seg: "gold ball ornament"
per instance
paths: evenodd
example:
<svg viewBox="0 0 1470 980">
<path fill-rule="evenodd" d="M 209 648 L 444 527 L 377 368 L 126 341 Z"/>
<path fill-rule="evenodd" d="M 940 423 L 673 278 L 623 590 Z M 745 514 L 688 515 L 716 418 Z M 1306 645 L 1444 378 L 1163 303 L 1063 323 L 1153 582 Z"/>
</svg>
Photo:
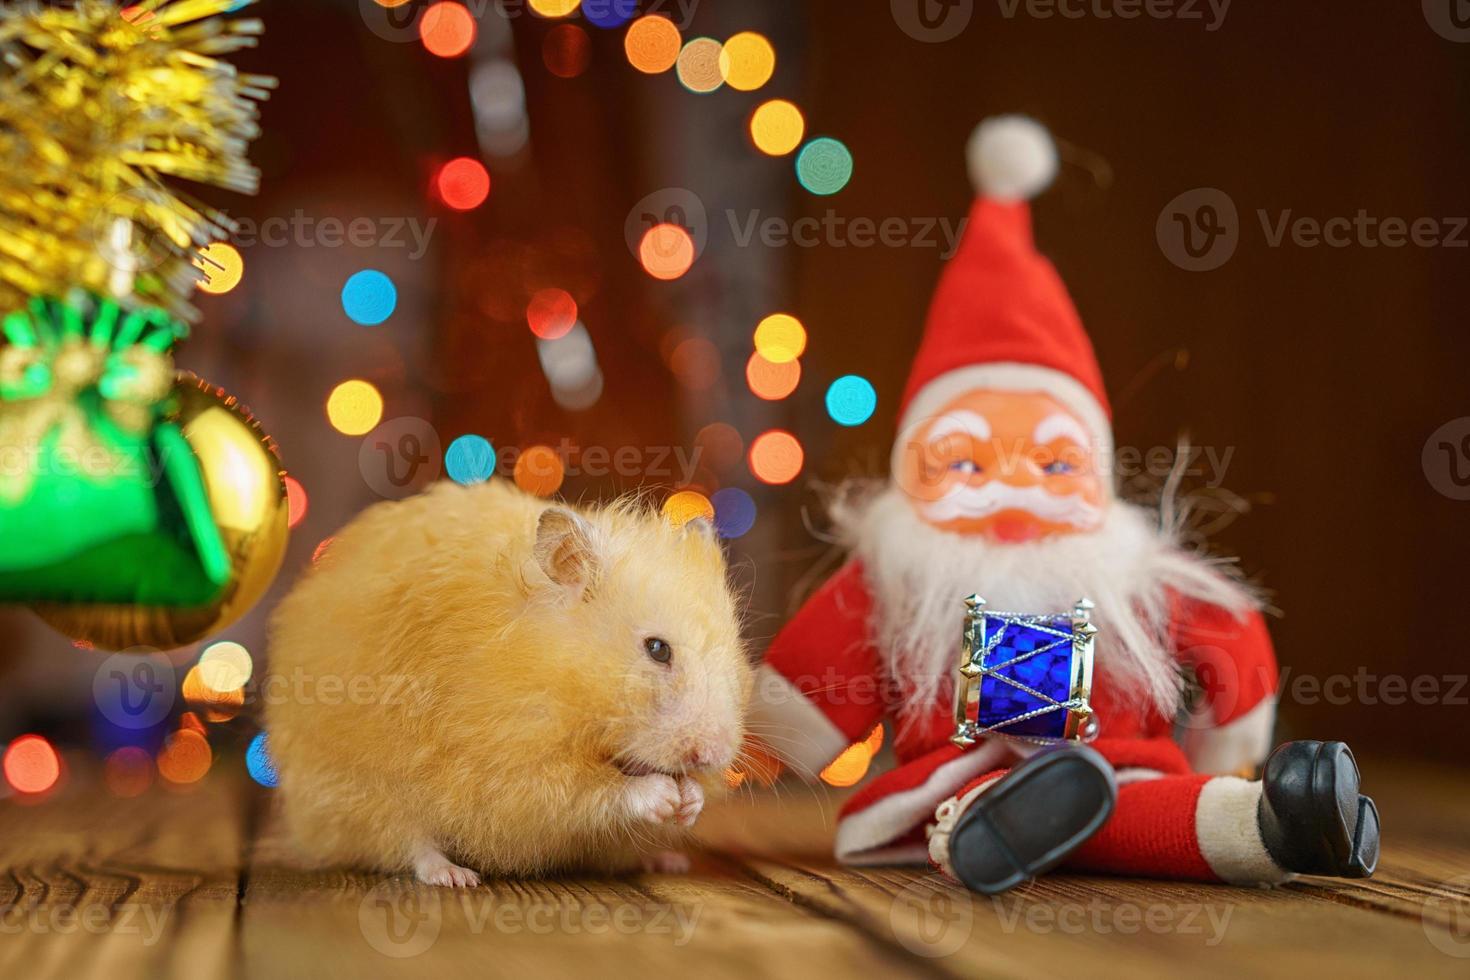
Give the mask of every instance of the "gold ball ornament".
<svg viewBox="0 0 1470 980">
<path fill-rule="evenodd" d="M 49 625 L 70 637 L 102 649 L 121 650 L 140 647 L 163 650 L 188 645 L 220 631 L 237 621 L 265 595 L 283 563 L 288 541 L 288 507 L 283 471 L 272 440 L 233 397 L 194 375 L 179 374 L 173 388 L 174 407 L 167 417 L 180 428 L 184 439 L 197 458 L 213 519 L 230 558 L 231 571 L 227 585 L 213 602 L 199 607 L 173 608 L 160 606 L 44 603 L 32 607 Z"/>
</svg>

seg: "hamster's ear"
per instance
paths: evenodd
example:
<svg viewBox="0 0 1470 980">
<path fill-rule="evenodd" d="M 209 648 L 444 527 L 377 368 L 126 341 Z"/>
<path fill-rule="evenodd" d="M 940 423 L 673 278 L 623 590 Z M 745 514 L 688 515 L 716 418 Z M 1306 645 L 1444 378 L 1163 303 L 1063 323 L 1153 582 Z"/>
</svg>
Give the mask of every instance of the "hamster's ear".
<svg viewBox="0 0 1470 980">
<path fill-rule="evenodd" d="M 533 553 L 538 565 L 552 581 L 569 589 L 584 591 L 593 583 L 600 571 L 600 557 L 597 552 L 593 530 L 586 520 L 571 511 L 553 506 L 543 512 L 538 520 L 537 533 Z"/>
</svg>

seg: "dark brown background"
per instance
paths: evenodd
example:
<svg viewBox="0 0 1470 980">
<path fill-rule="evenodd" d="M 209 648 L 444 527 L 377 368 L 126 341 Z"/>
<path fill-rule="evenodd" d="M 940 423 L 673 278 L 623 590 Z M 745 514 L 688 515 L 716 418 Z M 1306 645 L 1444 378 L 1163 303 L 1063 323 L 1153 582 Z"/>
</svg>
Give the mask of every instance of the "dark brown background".
<svg viewBox="0 0 1470 980">
<path fill-rule="evenodd" d="M 1347 738 L 1360 748 L 1460 762 L 1469 701 L 1463 632 L 1468 503 L 1438 493 L 1420 453 L 1439 426 L 1470 414 L 1465 305 L 1470 233 L 1456 247 L 1269 247 L 1256 211 L 1316 218 L 1470 216 L 1470 47 L 1437 36 L 1416 4 L 1234 3 L 1217 31 L 1194 19 L 1004 16 L 997 0 L 978 2 L 958 38 L 933 45 L 906 36 L 881 0 L 702 0 L 687 36 L 761 29 L 777 44 L 777 77 L 759 93 L 686 94 L 670 76 L 638 76 L 622 58 L 621 32 L 594 29 L 591 68 L 574 80 L 553 78 L 540 63 L 544 21 L 513 19 L 515 55 L 525 77 L 532 142 L 519 161 L 491 162 L 492 201 L 471 215 L 448 215 L 424 194 L 435 163 L 476 148 L 464 61 L 444 62 L 366 31 L 354 0 L 266 0 L 266 42 L 240 60 L 281 77 L 255 157 L 265 170 L 261 197 L 218 201 L 238 215 L 438 216 L 432 250 L 417 262 L 378 249 L 247 249 L 245 284 L 229 297 L 204 302 L 205 319 L 181 361 L 241 396 L 261 416 L 313 498 L 278 591 L 341 521 L 374 498 L 358 469 L 358 441 L 331 433 L 320 408 L 332 385 L 352 375 L 373 378 L 388 396 L 388 416 L 427 415 L 445 438 L 476 430 L 502 447 L 567 437 L 584 446 L 689 446 L 700 425 L 729 420 L 747 439 L 772 424 L 790 428 L 806 443 L 809 467 L 795 486 L 763 489 L 738 469 L 701 473 L 702 483 L 746 486 L 761 505 L 757 528 L 734 546 L 752 590 L 753 634 L 768 638 L 829 554 L 812 533 L 813 482 L 882 471 L 904 377 L 941 258 L 936 247 L 738 247 L 724 213 L 777 215 L 960 220 L 969 202 L 962 145 L 984 115 L 1021 110 L 1041 118 L 1072 149 L 1057 186 L 1037 203 L 1037 239 L 1061 270 L 1093 334 L 1115 404 L 1119 445 L 1172 447 L 1182 434 L 1231 458 L 1222 487 L 1254 507 L 1211 537 L 1275 594 L 1278 652 L 1295 677 L 1378 676 L 1333 705 L 1288 684 L 1281 735 Z M 95 662 L 17 613 L 0 617 L 1 725 L 20 731 L 84 704 Z M 571 282 L 608 379 L 603 399 L 590 412 L 564 413 L 552 403 L 519 312 L 531 287 Z M 776 94 L 798 101 L 811 133 L 842 138 L 857 161 L 853 182 L 834 198 L 813 198 L 792 180 L 790 158 L 766 159 L 749 148 L 742 123 L 755 103 Z M 692 189 L 707 206 L 709 244 L 688 277 L 667 285 L 642 275 L 624 243 L 624 219 L 636 200 L 667 186 Z M 1225 192 L 1240 211 L 1239 249 L 1215 271 L 1184 272 L 1161 251 L 1154 224 L 1173 197 L 1200 186 Z M 799 314 L 812 334 L 801 387 L 786 403 L 758 404 L 742 384 L 751 328 L 776 308 Z M 384 328 L 367 332 L 344 319 L 336 295 L 347 275 L 366 265 L 389 271 L 400 287 L 400 309 Z M 849 371 L 872 378 L 881 403 L 868 425 L 840 431 L 821 409 L 826 383 Z M 681 389 L 665 359 L 675 339 L 708 338 L 722 351 L 722 379 L 706 392 Z M 1393 705 L 1382 675 L 1433 678 L 1437 703 Z M 600 494 L 664 480 L 632 476 L 567 482 L 568 495 Z M 263 609 L 228 634 L 262 651 Z"/>
</svg>

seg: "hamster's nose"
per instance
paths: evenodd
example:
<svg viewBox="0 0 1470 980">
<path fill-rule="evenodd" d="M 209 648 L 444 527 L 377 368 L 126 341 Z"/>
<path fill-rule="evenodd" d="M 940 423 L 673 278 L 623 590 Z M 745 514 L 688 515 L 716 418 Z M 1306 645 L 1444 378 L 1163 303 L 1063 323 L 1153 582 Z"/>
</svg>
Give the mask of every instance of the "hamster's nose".
<svg viewBox="0 0 1470 980">
<path fill-rule="evenodd" d="M 684 758 L 684 766 L 688 769 L 709 769 L 720 766 L 720 752 L 712 746 L 702 745 L 694 748 L 687 752 Z"/>
</svg>

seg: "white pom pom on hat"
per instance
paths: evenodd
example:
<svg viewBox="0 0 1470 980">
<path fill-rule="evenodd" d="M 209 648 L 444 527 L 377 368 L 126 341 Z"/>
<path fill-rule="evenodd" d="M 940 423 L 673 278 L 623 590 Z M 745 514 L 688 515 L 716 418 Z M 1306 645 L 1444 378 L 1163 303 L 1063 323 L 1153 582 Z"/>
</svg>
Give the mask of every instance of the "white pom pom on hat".
<svg viewBox="0 0 1470 980">
<path fill-rule="evenodd" d="M 1013 114 L 987 118 L 976 127 L 969 139 L 966 150 L 969 175 L 978 194 L 1000 200 L 1026 200 L 1046 189 L 1055 177 L 1058 169 L 1058 155 L 1054 141 L 1045 127 L 1030 117 Z"/>
</svg>

